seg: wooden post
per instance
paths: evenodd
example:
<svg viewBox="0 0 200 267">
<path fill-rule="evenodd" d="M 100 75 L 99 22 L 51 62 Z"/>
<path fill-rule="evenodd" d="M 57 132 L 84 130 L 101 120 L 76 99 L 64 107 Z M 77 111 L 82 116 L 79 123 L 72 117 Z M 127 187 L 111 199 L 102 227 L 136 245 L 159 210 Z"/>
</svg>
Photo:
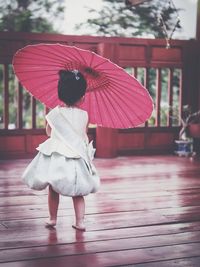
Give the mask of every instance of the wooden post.
<svg viewBox="0 0 200 267">
<path fill-rule="evenodd" d="M 196 38 L 199 44 L 200 42 L 200 0 L 198 0 L 197 5 L 197 16 L 196 31 Z M 200 109 L 200 93 L 198 93 L 198 109 Z M 198 80 L 198 92 L 200 92 L 200 77 Z M 198 48 L 198 58 L 199 58 L 198 62 L 200 62 L 200 53 Z M 199 66 L 198 64 L 198 68 L 199 70 Z M 199 78 L 199 74 L 198 72 L 198 76 Z"/>
<path fill-rule="evenodd" d="M 109 158 L 116 157 L 117 155 L 117 130 L 115 129 L 106 128 L 102 127 L 97 127 L 96 132 L 96 157 L 103 158 Z"/>
<path fill-rule="evenodd" d="M 193 108 L 192 112 L 196 111 L 198 109 L 199 103 L 199 89 L 198 91 L 200 79 L 199 78 L 199 60 L 200 54 L 198 50 L 198 42 L 192 40 L 188 40 L 187 43 L 183 49 L 184 49 L 183 54 L 184 55 L 183 60 L 183 95 L 182 104 L 184 105 L 188 104 Z"/>
<path fill-rule="evenodd" d="M 200 41 L 200 0 L 198 0 L 197 7 L 197 15 L 196 30 L 196 39 Z"/>
<path fill-rule="evenodd" d="M 3 115 L 4 129 L 8 129 L 9 123 L 9 76 L 8 65 L 6 64 L 4 65 L 3 74 L 3 79 L 4 101 L 4 110 Z"/>
<path fill-rule="evenodd" d="M 117 140 L 117 134 L 118 130 L 116 129 L 107 128 L 101 127 L 97 127 L 96 132 L 96 156 L 102 158 L 107 158 L 116 157 L 117 155 L 117 147 L 118 149 Z M 100 43 L 98 46 L 98 54 L 107 58 L 111 60 L 116 63 L 118 63 L 118 45 L 111 43 L 112 44 L 106 43 Z"/>
</svg>

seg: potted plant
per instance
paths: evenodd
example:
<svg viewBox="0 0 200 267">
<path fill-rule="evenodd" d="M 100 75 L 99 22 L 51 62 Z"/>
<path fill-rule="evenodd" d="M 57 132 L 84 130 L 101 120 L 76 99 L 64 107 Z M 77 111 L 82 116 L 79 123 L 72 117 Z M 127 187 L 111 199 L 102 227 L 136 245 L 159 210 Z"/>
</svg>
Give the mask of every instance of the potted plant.
<svg viewBox="0 0 200 267">
<path fill-rule="evenodd" d="M 190 119 L 192 120 L 188 123 L 188 132 L 189 136 L 191 136 L 193 138 L 200 138 L 200 111 L 193 113 Z"/>
<path fill-rule="evenodd" d="M 198 137 L 199 139 L 200 135 L 200 110 L 196 112 L 192 113 L 191 110 L 191 108 L 187 105 L 185 106 L 183 106 L 183 114 L 181 118 L 182 127 L 179 133 L 179 138 L 180 140 L 184 140 L 189 138 Z"/>
<path fill-rule="evenodd" d="M 191 109 L 188 105 L 184 105 L 182 111 L 182 117 L 180 118 L 182 126 L 179 133 L 179 140 L 175 140 L 176 146 L 177 144 L 177 150 L 174 152 L 180 156 L 188 156 L 192 154 L 193 152 L 193 138 L 200 138 L 200 110 L 196 112 L 192 113 Z"/>
</svg>

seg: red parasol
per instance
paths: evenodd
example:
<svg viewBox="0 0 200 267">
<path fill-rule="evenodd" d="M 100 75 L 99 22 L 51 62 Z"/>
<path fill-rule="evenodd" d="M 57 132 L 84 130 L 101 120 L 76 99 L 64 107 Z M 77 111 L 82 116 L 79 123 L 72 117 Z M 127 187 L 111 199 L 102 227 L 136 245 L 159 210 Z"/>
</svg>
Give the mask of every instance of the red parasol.
<svg viewBox="0 0 200 267">
<path fill-rule="evenodd" d="M 121 68 L 107 59 L 102 57 L 91 51 L 81 49 L 74 46 L 69 46 L 58 44 L 38 44 L 36 45 L 29 45 L 21 49 L 14 55 L 13 64 L 15 73 L 22 85 L 37 99 L 48 107 L 53 108 L 58 105 L 62 105 L 57 95 L 58 73 L 59 69 L 75 70 L 79 70 L 85 77 L 87 81 L 87 89 L 84 102 L 79 107 L 87 111 L 90 119 L 90 123 L 105 127 L 116 128 L 131 128 L 140 125 L 146 121 L 151 115 L 153 107 L 152 100 L 148 92 L 134 77 L 130 75 Z"/>
</svg>

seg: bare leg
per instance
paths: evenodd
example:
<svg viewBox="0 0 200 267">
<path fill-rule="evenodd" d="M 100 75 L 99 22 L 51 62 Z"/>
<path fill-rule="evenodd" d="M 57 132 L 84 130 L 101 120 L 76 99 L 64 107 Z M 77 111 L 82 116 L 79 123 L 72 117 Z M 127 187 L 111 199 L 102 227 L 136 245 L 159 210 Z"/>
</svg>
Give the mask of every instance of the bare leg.
<svg viewBox="0 0 200 267">
<path fill-rule="evenodd" d="M 73 201 L 75 213 L 76 223 L 73 227 L 78 230 L 85 231 L 84 217 L 85 215 L 85 201 L 83 196 L 76 196 L 78 197 L 73 197 Z"/>
<path fill-rule="evenodd" d="M 46 226 L 52 227 L 56 225 L 57 219 L 57 214 L 59 202 L 59 194 L 53 190 L 52 186 L 51 185 L 49 186 L 48 199 L 49 216 L 49 220 L 46 222 Z"/>
</svg>

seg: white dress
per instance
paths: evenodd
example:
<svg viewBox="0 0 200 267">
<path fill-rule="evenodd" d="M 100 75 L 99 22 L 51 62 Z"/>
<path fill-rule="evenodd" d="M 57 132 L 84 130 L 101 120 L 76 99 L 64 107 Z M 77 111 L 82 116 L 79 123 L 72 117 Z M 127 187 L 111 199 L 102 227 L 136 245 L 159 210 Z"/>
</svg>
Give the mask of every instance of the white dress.
<svg viewBox="0 0 200 267">
<path fill-rule="evenodd" d="M 100 185 L 100 180 L 95 167 L 92 162 L 94 153 L 94 149 L 91 141 L 89 144 L 86 131 L 88 120 L 87 112 L 74 107 L 69 108 L 65 107 L 56 107 L 47 114 L 46 119 L 51 128 L 51 137 L 37 147 L 38 153 L 25 170 L 22 177 L 24 182 L 31 188 L 37 190 L 43 190 L 50 184 L 56 192 L 62 195 L 69 196 L 83 196 L 97 191 Z"/>
</svg>

